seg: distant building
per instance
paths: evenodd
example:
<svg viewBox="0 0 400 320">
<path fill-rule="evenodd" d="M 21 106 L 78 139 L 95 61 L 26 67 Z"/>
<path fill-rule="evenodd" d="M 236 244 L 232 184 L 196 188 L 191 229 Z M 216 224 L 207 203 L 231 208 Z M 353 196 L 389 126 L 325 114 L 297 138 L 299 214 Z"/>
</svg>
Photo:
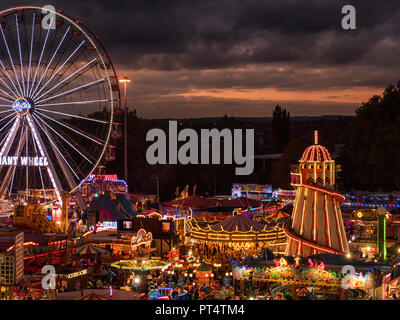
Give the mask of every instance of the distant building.
<svg viewBox="0 0 400 320">
<path fill-rule="evenodd" d="M 24 275 L 24 233 L 22 232 L 15 235 L 14 250 L 12 250 L 12 253 L 6 252 L 0 253 L 0 285 L 9 286 L 13 286 L 19 283 L 22 279 Z"/>
<path fill-rule="evenodd" d="M 232 188 L 232 199 L 241 198 L 239 197 L 244 197 L 261 201 L 270 201 L 272 197 L 272 185 L 245 184 L 234 184 Z"/>
</svg>

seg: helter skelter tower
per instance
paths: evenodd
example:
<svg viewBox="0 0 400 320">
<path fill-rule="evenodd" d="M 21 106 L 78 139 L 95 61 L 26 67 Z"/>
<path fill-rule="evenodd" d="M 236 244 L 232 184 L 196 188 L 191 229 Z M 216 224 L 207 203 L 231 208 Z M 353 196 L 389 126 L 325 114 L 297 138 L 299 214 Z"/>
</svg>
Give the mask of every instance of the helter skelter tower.
<svg viewBox="0 0 400 320">
<path fill-rule="evenodd" d="M 291 185 L 297 188 L 296 193 L 295 205 L 293 210 L 292 219 L 285 225 L 284 230 L 288 237 L 288 243 L 286 251 L 286 255 L 293 255 L 308 256 L 313 254 L 324 253 L 343 254 L 349 251 L 348 244 L 344 228 L 340 206 L 340 203 L 344 200 L 344 196 L 334 190 L 335 178 L 335 164 L 326 148 L 318 144 L 318 132 L 315 130 L 315 144 L 307 148 L 299 161 L 299 165 L 294 168 L 291 173 Z"/>
</svg>

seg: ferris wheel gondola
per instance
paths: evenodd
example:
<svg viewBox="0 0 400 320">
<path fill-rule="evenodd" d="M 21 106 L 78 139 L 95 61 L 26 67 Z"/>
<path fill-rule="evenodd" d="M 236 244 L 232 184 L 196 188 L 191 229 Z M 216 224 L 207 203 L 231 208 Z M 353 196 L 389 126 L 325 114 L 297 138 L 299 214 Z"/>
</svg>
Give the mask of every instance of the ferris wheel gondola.
<svg viewBox="0 0 400 320">
<path fill-rule="evenodd" d="M 108 160 L 115 158 L 114 147 L 110 145 L 110 138 L 115 138 L 114 133 L 120 129 L 114 123 L 115 109 L 119 109 L 120 98 L 117 77 L 109 56 L 100 42 L 81 22 L 67 16 L 60 11 L 47 11 L 56 19 L 55 28 L 44 28 L 42 24 L 44 16 L 40 7 L 17 7 L 0 12 L 0 197 L 22 197 L 27 201 L 38 199 L 44 202 L 52 198 L 62 203 L 62 190 L 73 194 L 86 179 L 90 176 L 106 155 Z"/>
</svg>

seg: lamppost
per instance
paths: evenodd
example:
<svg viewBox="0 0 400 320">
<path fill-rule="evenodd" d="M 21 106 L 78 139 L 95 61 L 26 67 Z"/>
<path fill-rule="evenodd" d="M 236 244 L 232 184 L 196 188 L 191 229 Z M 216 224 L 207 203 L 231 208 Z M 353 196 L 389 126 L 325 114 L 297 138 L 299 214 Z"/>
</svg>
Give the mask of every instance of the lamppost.
<svg viewBox="0 0 400 320">
<path fill-rule="evenodd" d="M 125 103 L 124 110 L 124 179 L 127 184 L 128 182 L 128 177 L 127 156 L 127 116 L 128 112 L 127 101 L 127 84 L 131 82 L 131 79 L 127 77 L 123 77 L 118 81 L 124 85 L 124 105 Z"/>
<path fill-rule="evenodd" d="M 160 203 L 159 198 L 159 179 L 157 175 L 156 180 L 156 185 L 157 199 L 158 203 Z"/>
</svg>

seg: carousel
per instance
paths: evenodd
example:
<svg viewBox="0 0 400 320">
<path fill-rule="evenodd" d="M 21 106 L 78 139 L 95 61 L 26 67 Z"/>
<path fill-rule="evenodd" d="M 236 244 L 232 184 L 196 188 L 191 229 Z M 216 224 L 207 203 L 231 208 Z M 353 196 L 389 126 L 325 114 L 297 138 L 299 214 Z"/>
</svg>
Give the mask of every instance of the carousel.
<svg viewBox="0 0 400 320">
<path fill-rule="evenodd" d="M 191 230 L 190 235 L 191 239 L 208 246 L 211 245 L 222 247 L 236 248 L 269 247 L 273 248 L 277 251 L 279 251 L 286 246 L 287 239 L 285 233 L 279 225 L 269 226 L 254 221 L 240 214 L 240 212 L 232 217 L 214 225 L 206 224 L 205 226 L 201 224 L 194 219 L 187 222 Z"/>
</svg>

